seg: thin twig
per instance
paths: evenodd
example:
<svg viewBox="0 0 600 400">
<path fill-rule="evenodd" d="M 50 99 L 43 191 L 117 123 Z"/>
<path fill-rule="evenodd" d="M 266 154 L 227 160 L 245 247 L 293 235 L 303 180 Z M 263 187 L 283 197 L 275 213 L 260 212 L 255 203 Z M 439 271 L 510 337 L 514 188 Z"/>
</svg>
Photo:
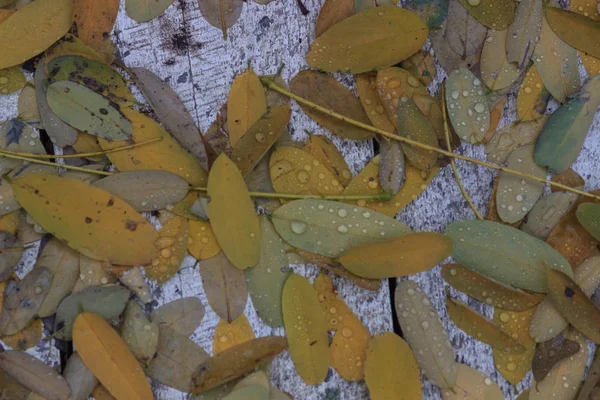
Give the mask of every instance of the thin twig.
<svg viewBox="0 0 600 400">
<path fill-rule="evenodd" d="M 47 165 L 59 168 L 63 168 L 68 169 L 94 174 L 106 176 L 114 175 L 112 173 L 103 171 L 89 169 L 73 166 L 46 161 L 38 159 L 31 158 L 7 154 L 0 153 L 0 157 L 5 157 L 10 159 L 14 159 L 21 160 L 37 164 Z"/>
<path fill-rule="evenodd" d="M 569 191 L 583 196 L 600 200 L 600 196 L 562 184 L 515 170 L 484 161 L 479 160 L 461 155 L 416 141 L 381 130 L 372 126 L 355 120 L 318 105 L 292 93 L 280 87 L 268 77 L 264 76 L 260 78 L 262 83 L 269 88 L 327 115 L 350 124 L 372 132 L 377 133 L 382 136 L 444 155 L 448 157 L 470 162 L 478 165 L 524 178 L 533 180 Z"/>
<path fill-rule="evenodd" d="M 294 199 L 310 199 L 333 200 L 353 201 L 354 200 L 374 200 L 387 201 L 391 200 L 392 196 L 390 192 L 386 192 L 374 195 L 323 195 L 301 194 L 280 193 L 262 192 L 249 192 L 251 197 L 273 198 Z M 207 187 L 190 187 L 190 190 L 207 192 Z"/>
<path fill-rule="evenodd" d="M 462 183 L 456 166 L 454 158 L 450 158 L 451 166 L 457 183 L 464 198 L 479 220 L 483 220 L 484 219 L 477 209 L 465 188 Z M 447 147 L 448 151 L 452 151 L 449 128 L 447 119 L 447 115 L 445 95 L 445 89 L 442 85 L 442 92 L 441 96 L 442 100 L 443 125 L 446 142 Z"/>
</svg>

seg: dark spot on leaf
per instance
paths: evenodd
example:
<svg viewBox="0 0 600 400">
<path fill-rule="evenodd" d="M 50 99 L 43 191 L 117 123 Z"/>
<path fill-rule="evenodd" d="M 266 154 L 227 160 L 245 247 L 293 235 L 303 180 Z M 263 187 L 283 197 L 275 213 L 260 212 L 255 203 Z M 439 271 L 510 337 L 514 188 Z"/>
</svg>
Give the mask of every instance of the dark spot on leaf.
<svg viewBox="0 0 600 400">
<path fill-rule="evenodd" d="M 311 341 L 310 346 L 314 346 L 317 342 L 316 340 L 312 342 Z"/>
<path fill-rule="evenodd" d="M 108 113 L 108 111 L 104 108 L 100 108 L 99 111 L 102 115 L 107 115 Z"/>
<path fill-rule="evenodd" d="M 136 222 L 131 220 L 127 220 L 125 224 L 125 228 L 131 231 L 135 231 L 137 228 L 137 224 Z"/>
<path fill-rule="evenodd" d="M 110 199 L 109 200 L 107 204 L 107 207 L 109 207 L 115 204 L 114 203 L 114 202 L 112 198 Z"/>
<path fill-rule="evenodd" d="M 575 293 L 571 288 L 567 287 L 566 287 L 564 292 L 565 296 L 569 298 L 573 297 Z"/>
<path fill-rule="evenodd" d="M 88 217 L 86 217 L 85 220 L 86 223 L 89 224 L 92 222 L 92 218 Z"/>
</svg>

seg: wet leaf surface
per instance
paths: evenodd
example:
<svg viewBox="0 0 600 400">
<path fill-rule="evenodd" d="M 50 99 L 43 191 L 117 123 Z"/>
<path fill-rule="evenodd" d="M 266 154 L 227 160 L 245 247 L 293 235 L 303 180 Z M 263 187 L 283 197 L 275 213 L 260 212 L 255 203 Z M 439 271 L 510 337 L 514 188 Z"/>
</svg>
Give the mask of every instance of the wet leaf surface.
<svg viewBox="0 0 600 400">
<path fill-rule="evenodd" d="M 533 361 L 532 369 L 535 380 L 539 382 L 545 378 L 552 368 L 563 360 L 579 352 L 581 345 L 577 342 L 560 336 L 553 339 L 538 344 Z"/>
<path fill-rule="evenodd" d="M 213 355 L 216 355 L 230 348 L 246 342 L 255 338 L 254 332 L 248 320 L 244 314 L 242 314 L 230 323 L 222 319 L 219 320 L 215 329 L 215 333 L 212 345 L 213 351 Z"/>
<path fill-rule="evenodd" d="M 538 119 L 545 113 L 550 94 L 542 82 L 539 72 L 534 64 L 529 69 L 526 74 L 523 84 L 519 88 L 517 100 L 517 109 L 518 115 L 521 121 L 529 121 Z"/>
<path fill-rule="evenodd" d="M 123 339 L 131 351 L 143 365 L 148 365 L 153 358 L 156 352 L 159 339 L 159 328 L 157 324 L 150 321 L 143 311 L 139 304 L 135 300 L 130 300 L 127 304 L 124 315 L 124 319 L 121 334 Z"/>
<path fill-rule="evenodd" d="M 451 389 L 442 390 L 442 396 L 443 400 L 450 400 L 471 399 L 475 400 L 484 399 L 499 400 L 504 398 L 502 392 L 497 384 L 486 375 L 479 371 L 464 364 L 457 364 L 457 373 L 455 386 Z"/>
<path fill-rule="evenodd" d="M 227 124 L 230 142 L 234 148 L 238 142 L 259 119 L 265 114 L 267 108 L 265 93 L 259 78 L 253 70 L 249 68 L 241 74 L 236 77 L 232 84 L 227 102 Z"/>
<path fill-rule="evenodd" d="M 190 336 L 200 324 L 205 314 L 205 310 L 200 299 L 193 297 L 185 297 L 167 303 L 156 309 L 151 313 L 150 318 L 152 322 L 156 323 L 161 327 L 168 327 L 186 336 Z"/>
<path fill-rule="evenodd" d="M 532 55 L 539 37 L 542 24 L 543 13 L 542 0 L 524 0 L 517 4 L 513 23 L 508 28 L 508 38 L 511 38 L 506 44 L 506 57 L 509 62 L 514 63 L 521 69 L 526 67 Z"/>
</svg>

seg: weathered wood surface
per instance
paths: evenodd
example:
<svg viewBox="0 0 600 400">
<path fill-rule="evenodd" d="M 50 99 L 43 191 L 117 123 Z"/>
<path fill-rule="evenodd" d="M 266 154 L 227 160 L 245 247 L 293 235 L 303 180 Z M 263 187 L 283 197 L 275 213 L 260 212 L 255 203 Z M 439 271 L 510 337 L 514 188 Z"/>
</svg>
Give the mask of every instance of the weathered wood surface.
<svg viewBox="0 0 600 400">
<path fill-rule="evenodd" d="M 315 20 L 322 0 L 307 0 L 303 2 L 311 13 L 303 17 L 294 0 L 276 0 L 265 7 L 248 0 L 239 22 L 228 33 L 228 40 L 223 40 L 222 33 L 208 24 L 201 16 L 196 0 L 177 0 L 163 15 L 146 24 L 138 24 L 127 17 L 122 4 L 113 36 L 125 65 L 146 67 L 167 81 L 180 95 L 202 130 L 206 130 L 225 101 L 233 78 L 250 64 L 258 74 L 272 74 L 284 63 L 283 77 L 287 80 L 306 67 L 304 59 L 313 36 Z M 439 173 L 425 193 L 399 214 L 398 218 L 417 231 L 442 231 L 448 223 L 460 219 L 471 219 L 475 217 L 463 200 L 448 166 Z M 515 391 L 494 368 L 491 348 L 467 336 L 449 321 L 444 306 L 444 284 L 438 268 L 409 278 L 418 282 L 429 295 L 450 334 L 457 360 L 483 371 L 500 384 L 507 399 L 514 399 L 524 386 L 529 386 L 530 378 Z M 346 383 L 332 369 L 325 384 L 315 387 L 306 386 L 296 374 L 289 356 L 286 352 L 273 363 L 272 382 L 281 389 L 292 394 L 295 399 L 324 399 L 327 393 L 339 392 L 339 399 L 368 399 L 368 393 L 363 383 Z M 194 260 L 187 257 L 178 276 L 162 286 L 151 285 L 155 301 L 152 308 L 181 297 L 198 296 L 208 309 L 204 320 L 192 338 L 209 352 L 218 318 L 210 308 L 204 294 L 198 270 L 193 268 Z M 391 300 L 387 283 L 378 293 L 367 292 L 342 279 L 333 279 L 339 294 L 362 320 L 373 335 L 392 330 Z M 598 160 L 600 156 L 600 115 L 597 116 L 575 168 L 587 180 L 586 189 L 600 188 Z M 458 166 L 462 180 L 480 211 L 485 212 L 494 173 L 481 167 L 459 161 Z M 346 157 L 353 172 L 358 172 L 373 155 L 372 143 L 358 143 L 332 138 Z M 295 140 L 305 139 L 304 129 L 320 134 L 331 135 L 307 117 L 294 102 L 289 129 Z M 257 336 L 284 334 L 283 329 L 271 329 L 259 320 L 249 300 L 245 311 Z M 0 121 L 16 117 L 16 95 L 0 97 Z M 57 363 L 59 355 L 51 340 L 30 351 L 46 361 Z M 161 385 L 154 385 L 156 399 L 188 399 L 187 395 Z M 516 118 L 514 93 L 509 95 L 501 126 Z M 22 276 L 33 266 L 37 253 L 35 248 L 28 251 L 17 272 Z M 466 145 L 457 151 L 470 156 L 484 159 L 483 148 Z M 423 399 L 441 399 L 439 390 L 425 381 Z M 295 271 L 311 278 L 319 272 L 312 266 L 294 266 Z M 440 69 L 430 90 L 435 93 L 445 75 Z M 471 305 L 491 317 L 491 308 L 471 301 Z M 339 75 L 340 80 L 349 87 L 354 86 L 351 77 Z"/>
</svg>

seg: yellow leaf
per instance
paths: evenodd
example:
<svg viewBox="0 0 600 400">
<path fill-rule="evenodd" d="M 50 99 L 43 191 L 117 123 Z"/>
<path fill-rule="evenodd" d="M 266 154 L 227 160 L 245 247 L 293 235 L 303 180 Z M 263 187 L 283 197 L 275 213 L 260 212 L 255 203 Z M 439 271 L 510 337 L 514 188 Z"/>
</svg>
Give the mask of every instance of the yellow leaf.
<svg viewBox="0 0 600 400">
<path fill-rule="evenodd" d="M 105 62 L 103 56 L 95 50 L 87 46 L 77 37 L 69 33 L 68 33 L 45 52 L 45 56 L 42 60 L 45 66 L 54 58 L 65 55 L 78 55 L 84 57 L 93 59 L 98 61 Z"/>
<path fill-rule="evenodd" d="M 116 399 L 136 399 L 145 400 L 153 398 L 153 393 L 140 364 L 116 331 L 103 319 L 96 314 L 84 312 L 80 314 L 75 321 L 73 328 L 73 341 L 79 355 L 86 366 L 94 375 L 108 390 Z"/>
<path fill-rule="evenodd" d="M 323 4 L 319 12 L 315 27 L 315 38 L 319 37 L 324 32 L 341 21 L 355 14 L 355 10 L 354 1 L 348 0 L 326 0 Z"/>
<path fill-rule="evenodd" d="M 188 220 L 175 214 L 169 221 L 164 224 L 158 233 L 160 238 L 154 243 L 159 252 L 159 256 L 152 260 L 151 264 L 145 266 L 146 276 L 160 284 L 164 283 L 171 279 L 179 270 L 181 264 L 186 254 L 188 243 Z"/>
<path fill-rule="evenodd" d="M 158 235 L 153 226 L 127 203 L 103 190 L 90 186 L 82 181 L 41 174 L 29 174 L 15 180 L 12 185 L 16 198 L 23 207 L 44 229 L 65 242 L 68 246 L 93 259 L 124 265 L 136 265 L 149 263 L 157 256 L 158 252 L 154 245 Z"/>
<path fill-rule="evenodd" d="M 202 186 L 206 184 L 206 173 L 194 158 L 175 141 L 168 132 L 150 118 L 136 111 L 124 107 L 121 111 L 130 121 L 133 127 L 133 132 L 129 143 L 123 141 L 117 142 L 112 142 L 99 138 L 99 142 L 103 150 L 109 150 L 129 144 L 138 143 L 161 137 L 162 140 L 135 148 L 123 151 L 109 153 L 107 156 L 119 171 L 154 170 L 165 170 L 176 174 L 182 177 L 190 184 L 196 186 Z"/>
<path fill-rule="evenodd" d="M 221 249 L 212 229 L 209 221 L 197 220 L 189 220 L 188 250 L 191 255 L 198 260 L 202 260 L 210 258 L 216 255 Z"/>
<path fill-rule="evenodd" d="M 96 400 L 113 400 L 115 399 L 108 391 L 103 385 L 99 384 L 100 385 L 97 385 L 93 392 L 91 396 Z"/>
<path fill-rule="evenodd" d="M 259 221 L 241 173 L 235 164 L 223 153 L 215 161 L 210 172 L 208 182 L 208 194 L 210 201 L 207 206 L 207 210 L 210 217 L 212 228 L 221 248 L 227 257 L 237 268 L 244 269 L 257 264 L 260 254 L 260 230 Z"/>
<path fill-rule="evenodd" d="M 326 321 L 323 315 L 316 290 L 310 284 L 307 279 L 299 275 L 292 273 L 287 280 L 284 287 L 282 297 L 282 307 L 285 331 L 289 344 L 290 355 L 298 374 L 307 385 L 318 385 L 326 379 L 329 363 L 328 338 Z"/>
<path fill-rule="evenodd" d="M 589 76 L 593 76 L 600 73 L 600 59 L 594 57 L 582 52 L 578 52 L 585 69 Z"/>
<path fill-rule="evenodd" d="M 485 134 L 484 139 L 480 142 L 483 144 L 487 144 L 495 134 L 499 123 L 503 115 L 504 108 L 506 103 L 506 96 L 502 96 L 504 97 L 498 102 L 494 108 L 490 110 L 490 126 L 488 130 Z"/>
<path fill-rule="evenodd" d="M 0 231 L 6 232 L 14 236 L 17 232 L 19 224 L 19 210 L 0 216 Z"/>
<path fill-rule="evenodd" d="M 4 9 L 0 9 L 0 23 L 3 23 L 9 17 L 15 13 L 15 11 L 13 10 Z"/>
<path fill-rule="evenodd" d="M 43 326 L 41 319 L 36 319 L 27 327 L 14 335 L 5 336 L 1 338 L 3 342 L 14 350 L 24 351 L 28 349 L 36 346 L 41 342 Z"/>
<path fill-rule="evenodd" d="M 314 288 L 316 289 L 328 330 L 335 332 L 329 349 L 331 366 L 335 369 L 342 378 L 348 381 L 361 381 L 364 377 L 364 365 L 370 338 L 370 333 L 360 320 L 336 294 L 331 278 L 324 274 L 319 274 L 314 283 Z"/>
<path fill-rule="evenodd" d="M 325 136 L 321 135 L 310 135 L 304 149 L 315 157 L 320 162 L 333 173 L 335 177 L 344 188 L 349 183 L 352 178 L 352 174 L 350 171 L 345 159 L 333 142 Z"/>
<path fill-rule="evenodd" d="M 323 195 L 337 195 L 341 194 L 344 188 L 329 169 L 309 153 L 307 151 L 292 147 L 282 146 L 275 149 L 271 156 L 269 165 L 271 180 L 274 188 L 277 193 L 316 194 Z"/>
<path fill-rule="evenodd" d="M 227 102 L 227 126 L 231 145 L 235 147 L 236 143 L 247 133 L 249 128 L 261 118 L 266 111 L 266 100 L 264 88 L 255 72 L 250 68 L 236 77 L 231 87 Z"/>
<path fill-rule="evenodd" d="M 600 41 L 596 40 L 600 35 L 600 20 L 595 20 L 584 15 L 553 7 L 545 7 L 545 15 L 548 23 L 554 32 L 558 37 L 569 45 L 594 57 L 600 58 Z"/>
<path fill-rule="evenodd" d="M 540 118 L 545 112 L 546 106 L 550 96 L 550 94 L 544 85 L 538 70 L 534 63 L 527 72 L 523 82 L 519 89 L 517 99 L 517 110 L 520 121 L 530 121 Z"/>
<path fill-rule="evenodd" d="M 216 327 L 213 342 L 213 355 L 216 355 L 231 347 L 244 343 L 255 338 L 253 330 L 247 318 L 243 313 L 240 316 L 230 323 L 222 319 L 220 319 Z"/>
<path fill-rule="evenodd" d="M 503 400 L 504 396 L 499 386 L 486 375 L 475 369 L 463 364 L 458 364 L 456 382 L 453 388 L 442 390 L 442 394 L 443 400 Z"/>
<path fill-rule="evenodd" d="M 452 253 L 452 241 L 446 236 L 432 232 L 420 232 L 407 234 L 388 240 L 371 243 L 354 247 L 343 253 L 339 260 L 344 267 L 356 275 L 371 279 L 380 279 L 410 275 L 428 270 L 442 261 Z"/>
<path fill-rule="evenodd" d="M 493 320 L 502 329 L 509 334 L 514 339 L 521 343 L 525 348 L 525 352 L 521 354 L 507 354 L 501 350 L 493 348 L 494 363 L 499 372 L 512 384 L 516 386 L 525 376 L 532 367 L 532 362 L 535 352 L 536 342 L 529 336 L 529 327 L 536 308 L 520 312 L 513 312 L 495 308 Z"/>
<path fill-rule="evenodd" d="M 97 50 L 102 50 L 106 40 L 110 41 L 109 36 L 115 23 L 119 8 L 120 0 L 111 0 L 99 2 L 95 0 L 75 0 L 73 16 L 77 35 L 82 42 L 91 47 Z"/>
<path fill-rule="evenodd" d="M 20 9 L 0 25 L 0 47 L 3 51 L 3 55 L 0 61 L 0 69 L 20 64 L 41 53 L 49 47 L 71 29 L 72 25 L 73 5 L 73 0 L 38 0 Z"/>
<path fill-rule="evenodd" d="M 74 150 L 78 153 L 84 153 L 99 152 L 103 151 L 103 150 L 98 141 L 98 137 L 90 134 L 79 131 L 75 142 L 72 146 Z M 85 157 L 93 161 L 100 162 L 103 158 L 102 154 L 99 156 Z"/>
<path fill-rule="evenodd" d="M 11 94 L 21 90 L 27 82 L 23 73 L 20 67 L 12 67 L 0 70 L 0 94 Z"/>
<path fill-rule="evenodd" d="M 420 378 L 420 372 L 413 354 L 407 343 L 394 333 L 387 332 L 372 338 L 369 343 L 365 368 L 365 380 L 372 400 L 413 400 L 422 398 L 422 386 Z"/>
</svg>

